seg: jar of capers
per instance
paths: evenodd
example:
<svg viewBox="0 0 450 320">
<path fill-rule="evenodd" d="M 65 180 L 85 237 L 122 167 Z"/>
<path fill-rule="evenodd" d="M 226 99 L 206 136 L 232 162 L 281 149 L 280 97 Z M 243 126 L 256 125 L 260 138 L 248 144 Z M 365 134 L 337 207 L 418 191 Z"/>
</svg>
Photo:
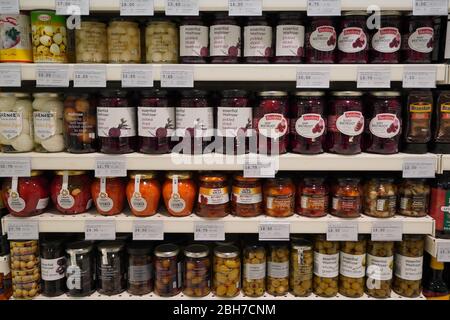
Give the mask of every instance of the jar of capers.
<svg viewBox="0 0 450 320">
<path fill-rule="evenodd" d="M 313 266 L 313 251 L 312 244 L 308 239 L 292 237 L 291 240 L 290 269 L 290 290 L 291 294 L 301 297 L 305 297 L 311 294 L 312 290 Z"/>
<path fill-rule="evenodd" d="M 391 295 L 391 285 L 393 273 L 394 249 L 394 242 L 388 241 L 368 241 L 367 248 L 367 267 L 366 272 L 367 276 L 366 285 L 366 293 L 371 296 L 377 298 L 389 298 Z"/>
<path fill-rule="evenodd" d="M 326 235 L 317 235 L 314 244 L 314 267 L 313 288 L 313 292 L 317 295 L 323 297 L 331 297 L 336 296 L 338 292 L 339 260 L 339 243 L 335 241 L 326 241 Z"/>
<path fill-rule="evenodd" d="M 364 294 L 365 267 L 366 263 L 366 239 L 361 234 L 356 241 L 346 241 L 341 243 L 340 258 L 339 293 L 347 297 L 356 298 L 363 296 Z"/>
<path fill-rule="evenodd" d="M 230 245 L 226 245 L 222 246 L 219 246 L 214 249 L 214 260 L 213 269 L 214 273 L 213 284 L 213 292 L 218 297 L 234 297 L 239 294 L 240 284 L 240 269 L 241 263 L 239 255 L 239 250 L 237 247 Z"/>
<path fill-rule="evenodd" d="M 243 291 L 246 296 L 253 297 L 260 297 L 264 294 L 265 290 L 266 268 L 266 253 L 265 248 L 261 245 L 252 244 L 245 247 L 243 257 Z"/>
</svg>

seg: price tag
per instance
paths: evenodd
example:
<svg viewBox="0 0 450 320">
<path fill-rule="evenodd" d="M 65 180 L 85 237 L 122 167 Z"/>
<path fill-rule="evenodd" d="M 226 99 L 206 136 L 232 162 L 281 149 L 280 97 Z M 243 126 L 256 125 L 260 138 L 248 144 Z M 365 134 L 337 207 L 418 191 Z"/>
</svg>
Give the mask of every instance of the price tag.
<svg viewBox="0 0 450 320">
<path fill-rule="evenodd" d="M 144 64 L 140 65 L 122 65 L 122 73 L 121 77 L 122 81 L 122 87 L 153 87 L 153 78 L 152 65 L 147 65 Z"/>
<path fill-rule="evenodd" d="M 152 0 L 120 0 L 120 15 L 123 16 L 153 16 L 154 14 L 154 1 Z"/>
<path fill-rule="evenodd" d="M 326 67 L 313 67 L 315 68 L 310 70 L 299 68 L 297 69 L 296 80 L 297 78 L 296 87 L 299 88 L 330 88 L 330 69 Z"/>
<path fill-rule="evenodd" d="M 21 66 L 17 64 L 0 64 L 0 87 L 20 87 L 21 85 Z"/>
<path fill-rule="evenodd" d="M 310 16 L 340 16 L 341 14 L 341 0 L 308 0 L 307 7 L 307 15 Z"/>
<path fill-rule="evenodd" d="M 244 169 L 244 177 L 249 178 L 274 178 L 276 173 L 278 169 L 278 157 L 256 156 L 249 155 L 249 156 L 245 158 Z"/>
<path fill-rule="evenodd" d="M 437 71 L 435 66 L 430 65 L 428 66 L 406 66 L 403 75 L 403 88 L 436 88 L 436 83 Z"/>
<path fill-rule="evenodd" d="M 327 241 L 357 241 L 358 237 L 358 223 L 353 221 L 347 221 L 343 222 L 329 222 L 327 232 Z"/>
<path fill-rule="evenodd" d="M 55 65 L 44 65 L 36 64 L 36 85 L 39 87 L 69 87 L 69 66 L 61 64 Z"/>
<path fill-rule="evenodd" d="M 448 0 L 413 0 L 413 15 L 420 16 L 448 16 Z"/>
<path fill-rule="evenodd" d="M 403 226 L 401 222 L 385 221 L 377 221 L 373 223 L 372 222 L 371 239 L 373 241 L 402 241 L 403 230 Z"/>
<path fill-rule="evenodd" d="M 160 75 L 161 83 L 161 87 L 167 87 L 172 88 L 181 87 L 194 88 L 194 71 L 193 67 L 187 66 L 162 66 Z"/>
<path fill-rule="evenodd" d="M 262 0 L 228 0 L 229 14 L 229 16 L 261 16 L 262 14 Z"/>
<path fill-rule="evenodd" d="M 90 4 L 89 0 L 55 0 L 55 4 L 56 12 L 57 15 L 89 15 Z"/>
<path fill-rule="evenodd" d="M 133 240 L 164 240 L 164 225 L 163 221 L 152 221 L 141 219 L 143 220 L 135 220 L 133 223 Z"/>
<path fill-rule="evenodd" d="M 39 240 L 39 225 L 37 220 L 31 220 L 27 219 L 9 219 L 7 223 L 7 234 L 8 240 Z"/>
<path fill-rule="evenodd" d="M 225 241 L 224 223 L 217 221 L 202 221 L 194 223 L 194 241 Z"/>
<path fill-rule="evenodd" d="M 289 240 L 290 236 L 290 223 L 284 222 L 263 222 L 259 224 L 259 241 L 270 241 L 274 240 L 283 241 Z"/>
<path fill-rule="evenodd" d="M 31 177 L 31 162 L 30 158 L 24 157 L 12 157 L 10 158 L 6 158 L 0 159 L 0 177 Z"/>
<path fill-rule="evenodd" d="M 19 6 L 19 0 L 0 0 L 0 13 L 3 14 L 19 14 L 20 11 Z"/>
<path fill-rule="evenodd" d="M 168 16 L 198 16 L 199 14 L 199 7 L 198 0 L 165 0 L 165 15 Z"/>
<path fill-rule="evenodd" d="M 363 67 L 358 67 L 357 84 L 357 88 L 391 88 L 391 72 L 390 68 Z"/>
<path fill-rule="evenodd" d="M 85 220 L 85 240 L 116 240 L 116 222 L 113 220 Z"/>
<path fill-rule="evenodd" d="M 437 241 L 436 246 L 437 244 L 437 252 L 436 257 L 439 262 L 450 262 L 450 241 L 446 241 L 436 240 Z"/>
<path fill-rule="evenodd" d="M 415 159 L 410 159 L 404 160 L 403 164 L 402 177 L 405 178 L 434 178 L 436 170 L 436 159 L 422 159 L 419 158 Z"/>
<path fill-rule="evenodd" d="M 74 73 L 73 77 L 74 81 L 74 87 L 98 87 L 102 88 L 106 87 L 106 65 L 82 65 L 74 64 Z"/>
<path fill-rule="evenodd" d="M 127 177 L 127 162 L 125 158 L 121 158 L 111 157 L 112 158 L 104 157 L 95 159 L 95 177 Z"/>
</svg>

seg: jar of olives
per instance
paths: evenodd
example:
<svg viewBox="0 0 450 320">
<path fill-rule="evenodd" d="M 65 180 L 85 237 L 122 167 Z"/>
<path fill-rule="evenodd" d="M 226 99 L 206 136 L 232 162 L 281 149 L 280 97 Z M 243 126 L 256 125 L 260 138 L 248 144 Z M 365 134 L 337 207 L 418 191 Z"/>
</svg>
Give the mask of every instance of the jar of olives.
<svg viewBox="0 0 450 320">
<path fill-rule="evenodd" d="M 107 29 L 108 57 L 108 63 L 141 63 L 141 54 L 140 33 L 139 24 L 136 22 L 122 17 L 112 18 Z"/>
<path fill-rule="evenodd" d="M 397 204 L 397 187 L 394 183 L 394 179 L 386 177 L 374 177 L 367 181 L 364 186 L 364 214 L 378 218 L 385 218 L 394 216 L 396 214 Z"/>
<path fill-rule="evenodd" d="M 228 298 L 237 296 L 239 294 L 241 273 L 240 275 L 241 261 L 239 255 L 239 249 L 232 245 L 222 245 L 214 248 L 214 260 L 213 269 L 214 273 L 213 284 L 213 291 L 216 296 L 221 298 L 228 297 Z"/>
<path fill-rule="evenodd" d="M 340 265 L 339 288 L 339 293 L 350 298 L 357 298 L 363 296 L 364 291 L 366 264 L 366 240 L 363 235 L 358 235 L 358 241 L 346 241 L 341 243 L 340 256 Z"/>
<path fill-rule="evenodd" d="M 66 271 L 68 295 L 72 297 L 83 297 L 91 295 L 95 290 L 96 286 L 95 282 L 96 276 L 96 261 L 92 243 L 88 241 L 79 241 L 68 244 L 66 247 L 67 261 L 67 269 Z"/>
<path fill-rule="evenodd" d="M 267 292 L 274 296 L 278 296 L 285 295 L 289 290 L 289 268 L 290 254 L 288 245 L 283 243 L 274 243 L 269 245 L 267 257 Z"/>
<path fill-rule="evenodd" d="M 100 294 L 111 295 L 115 295 L 125 291 L 127 286 L 126 281 L 126 272 L 125 249 L 125 244 L 121 241 L 105 241 L 98 244 L 97 269 L 97 289 Z"/>
<path fill-rule="evenodd" d="M 14 299 L 31 299 L 40 294 L 41 289 L 40 282 L 41 278 L 40 267 L 40 253 L 38 241 L 34 240 L 29 241 L 10 241 L 11 264 L 13 295 Z"/>
<path fill-rule="evenodd" d="M 133 242 L 127 246 L 128 260 L 128 279 L 127 277 L 128 284 L 127 288 L 129 293 L 135 295 L 144 295 L 150 293 L 153 289 L 153 269 L 152 248 L 149 243 Z"/>
<path fill-rule="evenodd" d="M 256 244 L 249 244 L 244 248 L 243 257 L 243 279 L 242 288 L 245 295 L 251 297 L 261 297 L 264 293 L 266 288 L 265 284 L 266 278 L 266 252 L 264 246 Z"/>
<path fill-rule="evenodd" d="M 386 241 L 368 241 L 367 246 L 367 267 L 366 272 L 367 276 L 366 285 L 366 293 L 370 296 L 377 298 L 389 298 L 391 294 L 391 283 L 393 274 L 394 258 L 394 242 Z"/>
<path fill-rule="evenodd" d="M 290 271 L 290 291 L 294 296 L 303 297 L 309 296 L 312 291 L 313 281 L 313 250 L 312 243 L 307 239 L 296 237 L 291 237 Z"/>
<path fill-rule="evenodd" d="M 36 147 L 35 151 L 40 152 L 60 152 L 64 150 L 63 127 L 63 108 L 64 108 L 61 96 L 56 93 L 33 93 L 34 100 L 32 104 L 33 108 L 34 142 L 35 140 Z"/>
<path fill-rule="evenodd" d="M 332 185 L 332 207 L 331 214 L 339 217 L 348 218 L 352 218 L 359 217 L 361 212 L 362 206 L 362 198 L 363 190 L 360 184 L 360 178 L 354 177 L 339 177 L 336 182 Z"/>
<path fill-rule="evenodd" d="M 406 216 L 418 217 L 422 217 L 427 215 L 429 211 L 430 187 L 426 181 L 426 179 L 403 179 L 399 187 L 399 192 L 398 190 L 400 201 L 399 214 Z"/>
<path fill-rule="evenodd" d="M 147 25 L 145 33 L 146 45 L 146 59 L 147 63 L 178 63 L 178 51 L 179 45 L 178 32 L 176 24 L 170 21 L 153 19 Z"/>
<path fill-rule="evenodd" d="M 184 262 L 183 275 L 183 293 L 190 297 L 204 297 L 210 293 L 210 266 L 209 249 L 206 245 L 194 244 L 185 248 L 184 253 L 185 257 Z"/>
<path fill-rule="evenodd" d="M 338 291 L 339 265 L 339 243 L 335 241 L 326 241 L 326 235 L 317 235 L 314 242 L 314 267 L 313 290 L 316 295 L 323 297 L 333 297 L 337 295 Z"/>
<path fill-rule="evenodd" d="M 180 248 L 174 244 L 161 244 L 155 248 L 155 293 L 162 297 L 169 297 L 174 296 L 180 293 L 182 286 L 182 263 L 179 257 Z"/>
</svg>

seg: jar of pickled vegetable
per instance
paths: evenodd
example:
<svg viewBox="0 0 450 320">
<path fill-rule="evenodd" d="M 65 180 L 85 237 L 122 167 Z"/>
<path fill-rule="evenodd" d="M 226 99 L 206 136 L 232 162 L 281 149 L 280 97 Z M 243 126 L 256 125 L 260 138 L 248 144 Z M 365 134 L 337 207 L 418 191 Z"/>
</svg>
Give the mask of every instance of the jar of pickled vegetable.
<svg viewBox="0 0 450 320">
<path fill-rule="evenodd" d="M 368 33 L 366 24 L 367 14 L 365 11 L 349 11 L 343 13 L 340 23 L 340 31 L 337 42 L 338 46 L 337 62 L 342 63 L 353 64 L 357 63 L 366 64 L 369 60 L 369 56 Z"/>
<path fill-rule="evenodd" d="M 398 11 L 381 11 L 380 24 L 379 28 L 374 28 L 371 32 L 370 61 L 370 63 L 375 63 L 396 64 L 400 62 L 401 33 L 401 13 Z"/>
<path fill-rule="evenodd" d="M 244 59 L 246 63 L 269 63 L 273 56 L 272 32 L 272 28 L 269 23 L 267 16 L 263 14 L 262 16 L 252 16 L 247 18 L 247 23 L 244 29 Z"/>
<path fill-rule="evenodd" d="M 362 201 L 363 189 L 360 184 L 360 178 L 350 177 L 340 177 L 333 185 L 331 190 L 332 196 L 332 207 L 331 214 L 340 217 L 346 218 L 350 218 L 359 217 L 362 210 Z"/>
<path fill-rule="evenodd" d="M 120 63 L 124 64 L 129 63 L 141 63 L 141 54 L 140 31 L 139 24 L 131 20 L 120 17 L 116 17 L 111 20 L 107 29 L 108 57 L 108 63 Z"/>
<path fill-rule="evenodd" d="M 409 13 L 406 21 L 402 38 L 402 54 L 403 62 L 408 63 L 431 63 L 431 56 L 434 49 L 434 29 L 433 18 L 430 16 L 415 16 L 411 13 Z"/>
<path fill-rule="evenodd" d="M 305 34 L 305 24 L 303 20 L 303 16 L 299 13 L 295 12 L 284 12 L 279 14 L 279 20 L 276 29 L 276 50 L 275 63 L 301 63 L 304 56 Z"/>
<path fill-rule="evenodd" d="M 403 179 L 400 185 L 398 191 L 400 202 L 399 210 L 399 214 L 406 216 L 418 217 L 422 217 L 427 215 L 429 211 L 430 187 L 427 183 L 426 179 Z"/>
<path fill-rule="evenodd" d="M 243 278 L 242 289 L 244 294 L 249 297 L 259 297 L 263 296 L 266 289 L 266 251 L 264 246 L 252 243 L 245 246 L 243 253 Z"/>
<path fill-rule="evenodd" d="M 83 18 L 80 24 L 80 28 L 75 28 L 75 45 L 76 63 L 108 63 L 108 45 L 107 24 L 95 18 L 91 18 L 83 16 Z"/>
<path fill-rule="evenodd" d="M 197 215 L 204 217 L 224 217 L 230 213 L 230 200 L 228 183 L 226 175 L 218 173 L 204 173 L 199 178 L 200 183 L 197 207 Z"/>
<path fill-rule="evenodd" d="M 213 273 L 214 271 L 213 284 L 213 291 L 216 296 L 222 298 L 229 298 L 237 296 L 240 292 L 241 266 L 241 262 L 238 248 L 232 245 L 223 245 L 215 248 L 214 252 Z"/>
<path fill-rule="evenodd" d="M 149 294 L 153 289 L 153 269 L 152 248 L 150 244 L 145 242 L 133 242 L 127 245 L 128 261 L 128 272 L 127 283 L 128 292 L 133 295 L 142 295 Z"/>
<path fill-rule="evenodd" d="M 340 256 L 340 265 L 339 288 L 339 293 L 350 298 L 358 298 L 364 295 L 366 264 L 366 238 L 362 235 L 358 235 L 358 241 L 346 241 L 341 243 Z"/>
<path fill-rule="evenodd" d="M 64 150 L 63 125 L 63 104 L 61 96 L 55 93 L 33 93 L 34 100 L 32 104 L 33 110 L 34 141 L 36 145 L 35 151 L 40 152 L 60 152 Z"/>
<path fill-rule="evenodd" d="M 51 197 L 54 205 L 59 212 L 66 214 L 76 214 L 83 213 L 89 210 L 92 206 L 91 189 L 91 179 L 86 171 L 56 171 L 50 186 Z"/>
<path fill-rule="evenodd" d="M 260 179 L 254 178 L 244 178 L 242 174 L 234 175 L 231 200 L 232 214 L 237 216 L 246 217 L 254 217 L 259 215 L 263 213 L 263 201 L 262 184 Z"/>
<path fill-rule="evenodd" d="M 210 293 L 210 280 L 211 282 L 210 267 L 209 249 L 206 245 L 194 244 L 184 248 L 184 253 L 183 284 L 183 294 L 190 297 L 204 297 Z"/>
<path fill-rule="evenodd" d="M 209 55 L 209 29 L 204 21 L 203 17 L 188 16 L 183 18 L 180 24 L 180 57 L 181 63 L 206 63 Z"/>
<path fill-rule="evenodd" d="M 188 172 L 168 172 L 162 189 L 163 197 L 166 209 L 171 216 L 182 217 L 187 216 L 193 213 L 193 209 L 197 193 L 197 189 L 196 185 L 192 179 L 192 174 Z"/>
<path fill-rule="evenodd" d="M 287 217 L 293 215 L 295 208 L 295 186 L 290 178 L 286 177 L 278 177 L 271 179 L 267 179 L 264 184 L 264 203 L 265 211 L 266 215 L 273 217 Z"/>
<path fill-rule="evenodd" d="M 179 252 L 180 250 L 178 246 L 174 244 L 161 244 L 155 248 L 155 286 L 154 290 L 156 294 L 162 297 L 171 297 L 180 293 L 182 286 L 182 263 L 179 257 Z"/>
<path fill-rule="evenodd" d="M 296 201 L 296 213 L 303 216 L 314 217 L 320 217 L 324 216 L 328 214 L 329 196 L 329 190 L 328 186 L 325 182 L 325 178 L 320 176 L 311 176 L 303 178 L 298 186 L 297 190 Z"/>
<path fill-rule="evenodd" d="M 386 241 L 368 241 L 367 246 L 367 267 L 366 272 L 367 276 L 366 285 L 366 293 L 370 296 L 377 298 L 389 298 L 391 295 L 391 283 L 393 274 L 394 258 L 394 242 Z"/>
<path fill-rule="evenodd" d="M 312 243 L 307 239 L 295 237 L 291 237 L 290 271 L 290 291 L 294 296 L 301 297 L 306 297 L 310 295 L 312 291 L 313 267 L 313 250 Z"/>
<path fill-rule="evenodd" d="M 152 19 L 147 25 L 145 33 L 146 47 L 146 63 L 178 63 L 178 50 L 179 46 L 178 31 L 176 24 L 170 21 L 164 20 L 158 20 Z"/>
<path fill-rule="evenodd" d="M 439 94 L 439 96 L 436 108 L 436 126 L 434 130 L 433 148 L 433 152 L 439 154 L 450 154 L 450 91 L 444 91 Z"/>
<path fill-rule="evenodd" d="M 211 24 L 209 37 L 210 39 L 210 54 L 212 63 L 238 63 L 241 56 L 241 28 L 237 18 L 222 12 L 223 13 L 215 13 L 213 21 Z"/>
<path fill-rule="evenodd" d="M 364 184 L 364 214 L 370 216 L 378 218 L 385 218 L 392 217 L 396 214 L 397 208 L 397 187 L 394 183 L 394 178 L 383 177 L 377 178 L 373 177 Z"/>
<path fill-rule="evenodd" d="M 157 213 L 158 208 L 161 195 L 161 186 L 159 182 L 156 178 L 156 172 L 147 172 L 131 172 L 129 175 L 129 180 L 126 189 L 126 194 L 129 206 L 133 215 L 140 217 L 146 217 L 151 216 Z"/>
<path fill-rule="evenodd" d="M 103 177 L 95 179 L 91 186 L 91 193 L 98 213 L 102 215 L 108 216 L 120 214 L 123 210 L 126 199 L 125 189 L 126 189 L 124 181 L 122 178 L 114 177 Z"/>
<path fill-rule="evenodd" d="M 309 17 L 309 22 L 307 25 L 307 32 L 305 38 L 306 63 L 313 64 L 330 64 L 334 63 L 336 59 L 336 55 L 335 51 L 337 42 L 337 36 L 335 26 L 335 22 L 333 18 L 328 16 L 315 16 L 313 17 Z"/>
<path fill-rule="evenodd" d="M 326 241 L 326 235 L 316 235 L 314 243 L 314 265 L 313 288 L 313 292 L 320 297 L 333 297 L 337 295 L 338 291 L 339 265 L 339 242 L 333 241 Z"/>
<path fill-rule="evenodd" d="M 274 296 L 279 296 L 284 295 L 289 292 L 289 269 L 290 253 L 288 244 L 278 243 L 274 243 L 269 245 L 267 256 L 267 292 Z"/>
</svg>

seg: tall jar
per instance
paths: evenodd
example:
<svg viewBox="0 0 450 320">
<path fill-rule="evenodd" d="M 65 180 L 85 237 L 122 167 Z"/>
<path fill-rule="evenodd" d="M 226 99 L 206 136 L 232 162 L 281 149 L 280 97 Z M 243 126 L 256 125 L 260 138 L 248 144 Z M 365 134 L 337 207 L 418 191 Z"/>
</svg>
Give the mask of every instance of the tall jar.
<svg viewBox="0 0 450 320">
<path fill-rule="evenodd" d="M 246 63 L 269 63 L 273 56 L 273 51 L 272 28 L 269 23 L 267 16 L 263 15 L 261 16 L 256 16 L 248 17 L 246 25 L 244 28 L 244 59 Z"/>
<path fill-rule="evenodd" d="M 181 217 L 188 216 L 193 213 L 194 204 L 196 203 L 197 187 L 192 178 L 192 173 L 188 172 L 174 172 L 176 171 L 166 173 L 166 179 L 162 188 L 163 199 L 166 208 L 170 216 Z"/>
<path fill-rule="evenodd" d="M 123 179 L 118 177 L 102 177 L 95 179 L 91 186 L 91 193 L 97 212 L 102 215 L 109 216 L 120 214 L 123 211 L 126 199 L 126 190 L 125 183 Z"/>
<path fill-rule="evenodd" d="M 361 213 L 362 209 L 362 200 L 363 190 L 360 183 L 360 178 L 354 177 L 339 177 L 336 182 L 332 186 L 331 192 L 332 194 L 332 205 L 331 214 L 339 217 L 346 218 L 352 218 L 359 217 Z"/>
<path fill-rule="evenodd" d="M 267 258 L 267 292 L 274 296 L 278 296 L 285 295 L 289 290 L 289 266 L 290 256 L 289 245 L 282 243 L 274 243 L 269 245 L 268 249 Z"/>
<path fill-rule="evenodd" d="M 369 54 L 368 35 L 366 23 L 367 15 L 366 11 L 350 11 L 344 12 L 340 24 L 340 32 L 338 38 L 338 49 L 337 62 L 351 64 L 359 63 L 364 64 L 368 63 L 369 59 Z"/>
<path fill-rule="evenodd" d="M 127 285 L 126 278 L 126 273 L 125 244 L 121 241 L 105 241 L 98 244 L 97 265 L 97 288 L 99 293 L 110 296 L 118 294 L 126 290 Z"/>
<path fill-rule="evenodd" d="M 241 261 L 238 247 L 231 245 L 222 245 L 217 247 L 214 249 L 213 272 L 213 291 L 216 296 L 222 298 L 230 298 L 239 295 L 241 274 Z"/>
<path fill-rule="evenodd" d="M 249 297 L 259 297 L 263 296 L 266 289 L 266 251 L 263 245 L 256 244 L 252 243 L 245 246 L 243 253 L 243 273 L 242 277 L 243 277 L 242 289 L 244 294 Z"/>
<path fill-rule="evenodd" d="M 326 241 L 326 235 L 316 235 L 314 242 L 314 265 L 313 288 L 313 292 L 320 297 L 333 297 L 337 295 L 338 291 L 339 267 L 339 242 L 333 241 Z"/>
<path fill-rule="evenodd" d="M 107 24 L 95 18 L 82 17 L 80 28 L 75 29 L 75 43 L 76 63 L 108 63 L 108 43 Z"/>
<path fill-rule="evenodd" d="M 64 248 L 64 244 L 62 239 L 44 239 L 40 244 L 41 266 L 41 276 L 42 280 L 41 283 L 42 295 L 49 297 L 56 297 L 65 293 L 66 289 L 66 260 Z"/>
<path fill-rule="evenodd" d="M 209 255 L 209 249 L 207 246 L 199 244 L 193 244 L 185 248 L 184 253 L 183 282 L 183 294 L 190 297 L 204 297 L 210 293 L 210 286 L 211 278 L 210 269 L 211 265 Z"/>
<path fill-rule="evenodd" d="M 303 17 L 300 13 L 292 12 L 284 12 L 279 14 L 279 20 L 276 29 L 276 48 L 275 63 L 301 63 L 304 56 L 305 44 L 305 29 Z"/>
<path fill-rule="evenodd" d="M 10 261 L 10 251 L 9 244 L 7 240 L 7 235 L 0 236 L 0 301 L 9 300 L 13 293 L 12 286 L 12 275 Z M 39 276 L 37 274 L 36 278 Z"/>
<path fill-rule="evenodd" d="M 41 278 L 40 255 L 39 244 L 37 240 L 32 240 L 30 241 L 10 241 L 11 263 L 13 297 L 16 299 L 32 299 L 41 293 Z"/>
<path fill-rule="evenodd" d="M 301 297 L 306 297 L 310 295 L 312 291 L 313 267 L 313 250 L 312 243 L 308 240 L 303 238 L 293 237 L 291 239 L 290 268 L 290 291 L 294 296 Z"/>
<path fill-rule="evenodd" d="M 364 185 L 364 214 L 370 216 L 378 218 L 387 218 L 395 216 L 397 209 L 397 187 L 394 183 L 394 178 L 382 176 L 380 177 L 371 177 Z"/>
<path fill-rule="evenodd" d="M 339 92 L 333 92 L 333 96 L 329 110 L 327 127 L 328 131 L 327 136 L 327 148 L 329 152 L 348 155 L 357 154 L 361 152 L 362 136 L 364 129 L 363 105 L 361 100 L 362 92 L 356 91 L 343 91 Z"/>
<path fill-rule="evenodd" d="M 246 178 L 241 174 L 235 174 L 233 180 L 231 200 L 232 214 L 237 216 L 244 217 L 254 217 L 259 215 L 264 212 L 263 207 L 263 198 L 262 183 L 260 179 L 254 178 Z"/>
<path fill-rule="evenodd" d="M 122 90 L 106 90 L 101 92 L 101 96 L 97 110 L 97 132 L 99 139 L 100 152 L 110 154 L 122 154 L 134 152 L 136 144 L 136 108 L 131 105 L 131 102 L 127 96 L 127 92 Z"/>
<path fill-rule="evenodd" d="M 182 286 L 182 263 L 179 256 L 180 248 L 174 244 L 161 244 L 155 248 L 155 286 L 154 290 L 156 294 L 162 297 L 171 297 L 180 293 Z"/>
<path fill-rule="evenodd" d="M 141 296 L 142 295 L 149 294 L 153 289 L 153 267 L 152 248 L 151 244 L 144 242 L 133 242 L 127 245 L 128 263 L 127 288 L 128 293 Z"/>
<path fill-rule="evenodd" d="M 306 50 L 305 49 L 306 63 L 313 64 L 333 64 L 336 60 L 336 49 L 337 41 L 336 24 L 333 17 L 321 16 L 309 17 L 309 22 L 307 26 L 307 32 L 305 38 L 305 44 Z"/>
<path fill-rule="evenodd" d="M 91 208 L 92 202 L 90 186 L 91 184 L 91 179 L 89 175 L 86 171 L 74 171 L 76 170 L 68 171 L 63 170 L 61 171 L 56 171 L 50 187 L 52 202 L 58 211 L 64 214 L 77 214 L 86 212 Z"/>
<path fill-rule="evenodd" d="M 204 217 L 214 217 L 212 218 L 224 217 L 230 213 L 230 196 L 228 180 L 226 175 L 218 173 L 204 173 L 199 178 L 200 183 L 197 207 L 197 215 Z"/>
<path fill-rule="evenodd" d="M 399 209 L 398 213 L 405 216 L 420 217 L 426 216 L 429 211 L 430 187 L 426 179 L 403 179 L 399 187 L 398 193 L 399 195 Z"/>
<path fill-rule="evenodd" d="M 161 194 L 161 186 L 155 172 L 149 171 L 144 171 L 142 172 L 131 172 L 129 175 L 129 180 L 126 187 L 126 193 L 128 204 L 133 215 L 139 217 L 145 217 L 152 216 L 156 214 L 159 206 Z"/>
<path fill-rule="evenodd" d="M 214 18 L 211 24 L 209 37 L 210 39 L 210 54 L 212 63 L 238 63 L 242 55 L 241 50 L 242 43 L 241 42 L 241 28 L 237 18 L 229 16 L 227 13 L 215 13 Z"/>
<path fill-rule="evenodd" d="M 358 298 L 363 296 L 364 292 L 366 265 L 366 240 L 363 235 L 359 235 L 357 241 L 346 241 L 341 243 L 340 256 L 340 265 L 339 288 L 339 293 L 350 298 Z"/>
<path fill-rule="evenodd" d="M 28 13 L 23 13 L 17 12 L 17 14 L 11 13 L 2 13 L 0 16 L 1 23 L 0 30 L 0 34 L 2 34 L 2 44 L 0 47 L 0 62 L 5 63 L 33 63 L 33 54 L 31 36 L 31 28 L 30 17 Z M 33 49 L 40 44 L 40 36 L 33 34 Z M 9 289 L 5 287 L 5 291 L 1 295 L 4 297 L 9 295 Z"/>
<path fill-rule="evenodd" d="M 391 284 L 393 275 L 394 255 L 394 242 L 386 241 L 368 241 L 367 246 L 367 263 L 366 273 L 367 277 L 366 284 L 366 293 L 370 296 L 377 298 L 389 298 L 391 295 Z"/>
<path fill-rule="evenodd" d="M 183 18 L 180 24 L 180 59 L 181 63 L 192 63 L 201 64 L 206 63 L 209 56 L 209 29 L 205 22 L 203 16 L 195 17 L 188 16 Z"/>
<path fill-rule="evenodd" d="M 108 63 L 120 63 L 124 64 L 129 63 L 141 63 L 141 54 L 140 31 L 139 24 L 131 20 L 120 17 L 112 19 L 109 23 L 107 30 L 108 56 Z"/>
<path fill-rule="evenodd" d="M 439 95 L 437 103 L 435 110 L 436 116 L 436 126 L 434 130 L 433 148 L 433 152 L 439 154 L 450 154 L 450 91 L 442 91 Z"/>
<path fill-rule="evenodd" d="M 264 199 L 265 215 L 272 217 L 287 217 L 293 215 L 295 210 L 295 186 L 293 183 L 291 178 L 287 177 L 275 177 L 277 178 L 266 179 L 264 186 Z"/>
<path fill-rule="evenodd" d="M 297 91 L 295 94 L 295 98 L 291 106 L 290 135 L 290 144 L 292 152 L 302 154 L 318 154 L 324 152 L 324 147 L 326 135 L 325 108 L 326 102 L 324 98 L 324 92 L 318 91 Z"/>
<path fill-rule="evenodd" d="M 177 26 L 174 22 L 166 20 L 158 20 L 152 19 L 147 25 L 145 33 L 146 45 L 146 59 L 147 63 L 178 63 L 178 51 L 179 43 Z"/>
<path fill-rule="evenodd" d="M 434 47 L 434 29 L 433 18 L 430 16 L 415 16 L 411 13 L 409 13 L 404 24 L 404 29 L 402 37 L 402 58 L 404 63 L 431 63 L 431 58 Z"/>
<path fill-rule="evenodd" d="M 62 98 L 59 94 L 53 93 L 33 93 L 34 100 L 32 104 L 33 108 L 34 142 L 35 140 L 36 147 L 35 151 L 40 152 L 60 152 L 64 150 L 63 125 L 63 105 Z"/>
<path fill-rule="evenodd" d="M 448 174 L 444 174 L 434 180 L 431 190 L 430 209 L 429 213 L 430 217 L 434 219 L 435 231 L 438 238 L 450 239 L 450 213 L 448 209 L 450 202 L 450 180 Z"/>
<path fill-rule="evenodd" d="M 67 281 L 67 293 L 69 297 L 85 297 L 90 295 L 95 292 L 96 286 L 95 280 L 96 278 L 96 257 L 94 251 L 93 243 L 88 241 L 79 241 L 68 244 L 65 249 L 67 257 L 67 269 L 66 273 Z"/>
<path fill-rule="evenodd" d="M 371 32 L 370 61 L 370 63 L 375 63 L 396 64 L 400 62 L 401 34 L 402 27 L 401 24 L 401 13 L 398 11 L 382 11 L 380 19 L 381 24 L 379 28 L 374 28 Z"/>
<path fill-rule="evenodd" d="M 319 176 L 307 176 L 302 178 L 300 184 L 298 185 L 296 199 L 296 213 L 303 216 L 312 217 L 320 217 L 328 215 L 329 199 L 329 188 L 325 181 L 325 177 Z"/>
</svg>

